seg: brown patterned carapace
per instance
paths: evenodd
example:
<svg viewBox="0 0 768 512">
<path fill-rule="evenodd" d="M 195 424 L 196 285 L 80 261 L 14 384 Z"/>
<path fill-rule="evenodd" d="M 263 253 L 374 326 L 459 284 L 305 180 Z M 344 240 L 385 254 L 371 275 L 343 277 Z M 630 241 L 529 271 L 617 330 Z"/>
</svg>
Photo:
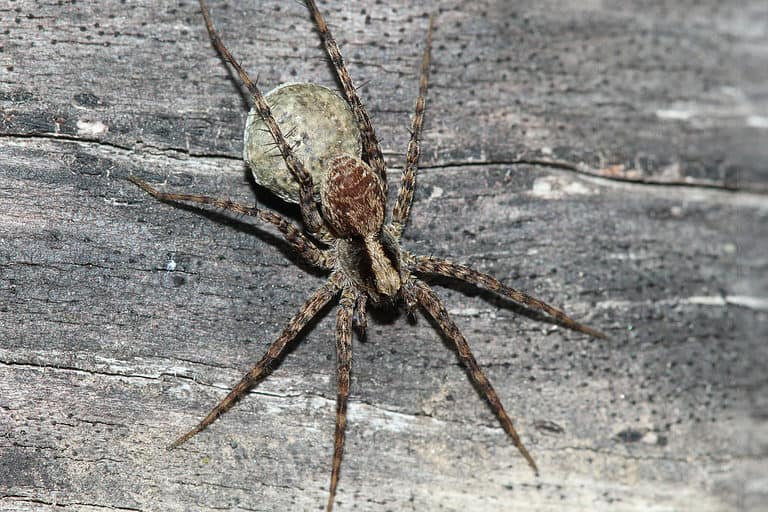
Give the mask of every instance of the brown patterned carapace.
<svg viewBox="0 0 768 512">
<path fill-rule="evenodd" d="M 325 183 L 322 192 L 322 199 L 321 203 L 323 216 L 327 221 L 336 237 L 343 238 L 364 237 L 379 234 L 384 221 L 385 197 L 381 180 L 365 162 L 353 156 L 343 155 L 335 158 L 330 162 Z"/>
</svg>

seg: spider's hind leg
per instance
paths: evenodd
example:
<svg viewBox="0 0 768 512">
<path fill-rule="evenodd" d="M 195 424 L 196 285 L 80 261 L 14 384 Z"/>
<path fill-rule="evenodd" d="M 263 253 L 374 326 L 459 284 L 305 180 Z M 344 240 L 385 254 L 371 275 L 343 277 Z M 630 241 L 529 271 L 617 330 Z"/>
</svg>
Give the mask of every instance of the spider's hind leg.
<svg viewBox="0 0 768 512">
<path fill-rule="evenodd" d="M 411 284 L 413 292 L 420 305 L 435 322 L 443 333 L 455 346 L 460 359 L 467 369 L 473 382 L 484 395 L 505 430 L 512 440 L 514 444 L 533 470 L 538 476 L 538 469 L 532 457 L 523 444 L 510 418 L 506 412 L 498 396 L 487 377 L 476 361 L 465 338 L 451 318 L 437 295 L 427 285 L 420 281 L 414 279 Z"/>
<path fill-rule="evenodd" d="M 356 300 L 354 293 L 348 288 L 343 290 L 337 315 L 336 334 L 336 340 L 338 367 L 337 373 L 338 377 L 337 405 L 335 429 L 334 447 L 329 497 L 326 510 L 331 512 L 335 498 L 345 438 L 345 433 L 347 418 L 347 407 L 350 385 L 350 376 L 352 360 L 352 326 Z"/>
<path fill-rule="evenodd" d="M 264 378 L 270 373 L 272 364 L 281 358 L 288 343 L 295 339 L 300 332 L 338 293 L 338 279 L 335 274 L 319 289 L 312 296 L 292 318 L 280 336 L 272 343 L 267 351 L 259 361 L 240 381 L 228 394 L 225 398 L 218 403 L 198 425 L 180 437 L 167 448 L 172 449 L 184 443 L 211 424 L 221 415 L 231 408 L 234 403 L 253 386 Z"/>
</svg>

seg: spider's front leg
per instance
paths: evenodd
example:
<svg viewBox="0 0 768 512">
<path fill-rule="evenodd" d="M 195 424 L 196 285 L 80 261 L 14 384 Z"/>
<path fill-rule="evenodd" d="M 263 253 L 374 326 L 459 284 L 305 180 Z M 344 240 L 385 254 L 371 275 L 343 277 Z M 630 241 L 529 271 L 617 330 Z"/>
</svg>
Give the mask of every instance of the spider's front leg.
<svg viewBox="0 0 768 512">
<path fill-rule="evenodd" d="M 211 41 L 217 50 L 236 70 L 243 83 L 248 89 L 254 102 L 254 106 L 269 130 L 279 151 L 289 170 L 299 185 L 300 203 L 302 218 L 309 232 L 324 237 L 325 229 L 314 196 L 313 181 L 311 175 L 306 170 L 300 160 L 296 157 L 290 144 L 286 141 L 280 128 L 272 115 L 271 110 L 259 88 L 222 42 L 214 26 L 208 9 L 204 0 L 200 0 L 200 6 Z"/>
<path fill-rule="evenodd" d="M 367 296 L 361 293 L 357 297 L 355 303 L 353 319 L 354 324 L 357 328 L 360 337 L 364 339 L 367 328 Z"/>
</svg>

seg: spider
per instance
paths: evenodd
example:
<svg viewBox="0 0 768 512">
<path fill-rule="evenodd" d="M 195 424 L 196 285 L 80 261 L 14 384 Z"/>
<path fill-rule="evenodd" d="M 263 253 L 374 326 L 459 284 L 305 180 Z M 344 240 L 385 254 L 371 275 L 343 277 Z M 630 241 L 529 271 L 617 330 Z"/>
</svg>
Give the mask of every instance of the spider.
<svg viewBox="0 0 768 512">
<path fill-rule="evenodd" d="M 421 65 L 419 88 L 406 160 L 395 205 L 388 222 L 386 218 L 386 165 L 369 116 L 358 95 L 338 47 L 314 0 L 305 0 L 361 135 L 362 155 L 338 154 L 327 162 L 318 205 L 315 199 L 313 179 L 286 139 L 260 89 L 221 41 L 204 0 L 200 0 L 200 7 L 212 44 L 224 59 L 231 64 L 250 93 L 255 109 L 265 124 L 279 153 L 297 184 L 303 230 L 280 215 L 271 211 L 206 196 L 161 192 L 136 177 L 128 178 L 157 200 L 170 203 L 197 203 L 251 217 L 277 228 L 285 239 L 308 263 L 330 273 L 328 281 L 312 294 L 261 358 L 199 424 L 172 443 L 169 449 L 178 447 L 210 425 L 252 387 L 268 375 L 289 344 L 326 305 L 338 298 L 339 305 L 336 322 L 337 380 L 338 384 L 334 446 L 327 511 L 331 511 L 334 504 L 344 443 L 352 357 L 352 330 L 355 323 L 361 335 L 366 331 L 366 307 L 396 307 L 403 303 L 410 315 L 419 307 L 431 318 L 443 336 L 453 344 L 472 381 L 488 402 L 503 428 L 533 471 L 538 474 L 536 463 L 522 442 L 492 385 L 476 361 L 466 340 L 437 295 L 420 277 L 431 275 L 457 279 L 494 292 L 530 309 L 542 312 L 564 327 L 600 338 L 606 338 L 603 334 L 572 319 L 563 312 L 482 272 L 436 257 L 415 255 L 401 248 L 400 242 L 411 208 L 420 153 L 420 140 L 426 106 L 427 86 L 434 18 L 430 18 Z"/>
</svg>

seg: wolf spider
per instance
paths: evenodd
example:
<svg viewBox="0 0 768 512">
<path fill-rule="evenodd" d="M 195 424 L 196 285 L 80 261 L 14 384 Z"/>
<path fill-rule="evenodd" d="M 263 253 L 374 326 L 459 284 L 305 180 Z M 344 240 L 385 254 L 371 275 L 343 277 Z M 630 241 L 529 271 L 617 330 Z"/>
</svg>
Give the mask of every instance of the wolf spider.
<svg viewBox="0 0 768 512">
<path fill-rule="evenodd" d="M 161 192 L 135 177 L 128 178 L 159 201 L 197 203 L 256 218 L 277 228 L 289 244 L 310 264 L 331 273 L 328 281 L 312 294 L 259 361 L 201 422 L 170 445 L 169 449 L 177 447 L 204 429 L 230 408 L 249 389 L 269 374 L 274 363 L 280 360 L 287 346 L 329 302 L 340 296 L 336 325 L 336 344 L 338 363 L 338 387 L 334 449 L 327 511 L 332 511 L 338 481 L 344 441 L 350 380 L 353 321 L 363 334 L 366 327 L 366 308 L 369 302 L 376 307 L 395 307 L 402 302 L 410 314 L 419 306 L 434 322 L 444 337 L 451 341 L 477 389 L 484 395 L 505 431 L 533 471 L 538 474 L 536 463 L 523 444 L 491 383 L 478 365 L 467 342 L 438 297 L 417 275 L 434 275 L 457 279 L 487 289 L 526 307 L 547 314 L 557 323 L 567 328 L 601 338 L 603 334 L 572 319 L 563 312 L 476 270 L 436 257 L 415 255 L 401 248 L 400 241 L 412 204 L 426 101 L 428 72 L 434 19 L 430 19 L 422 61 L 419 88 L 407 151 L 407 158 L 391 220 L 385 224 L 386 189 L 386 165 L 367 112 L 359 98 L 336 43 L 314 0 L 305 0 L 361 133 L 362 157 L 340 154 L 328 163 L 318 206 L 313 196 L 313 179 L 286 140 L 259 88 L 224 45 L 214 27 L 205 0 L 200 0 L 201 11 L 213 46 L 234 68 L 251 95 L 255 108 L 267 127 L 281 156 L 299 187 L 299 201 L 304 231 L 274 212 L 206 196 Z"/>
</svg>

